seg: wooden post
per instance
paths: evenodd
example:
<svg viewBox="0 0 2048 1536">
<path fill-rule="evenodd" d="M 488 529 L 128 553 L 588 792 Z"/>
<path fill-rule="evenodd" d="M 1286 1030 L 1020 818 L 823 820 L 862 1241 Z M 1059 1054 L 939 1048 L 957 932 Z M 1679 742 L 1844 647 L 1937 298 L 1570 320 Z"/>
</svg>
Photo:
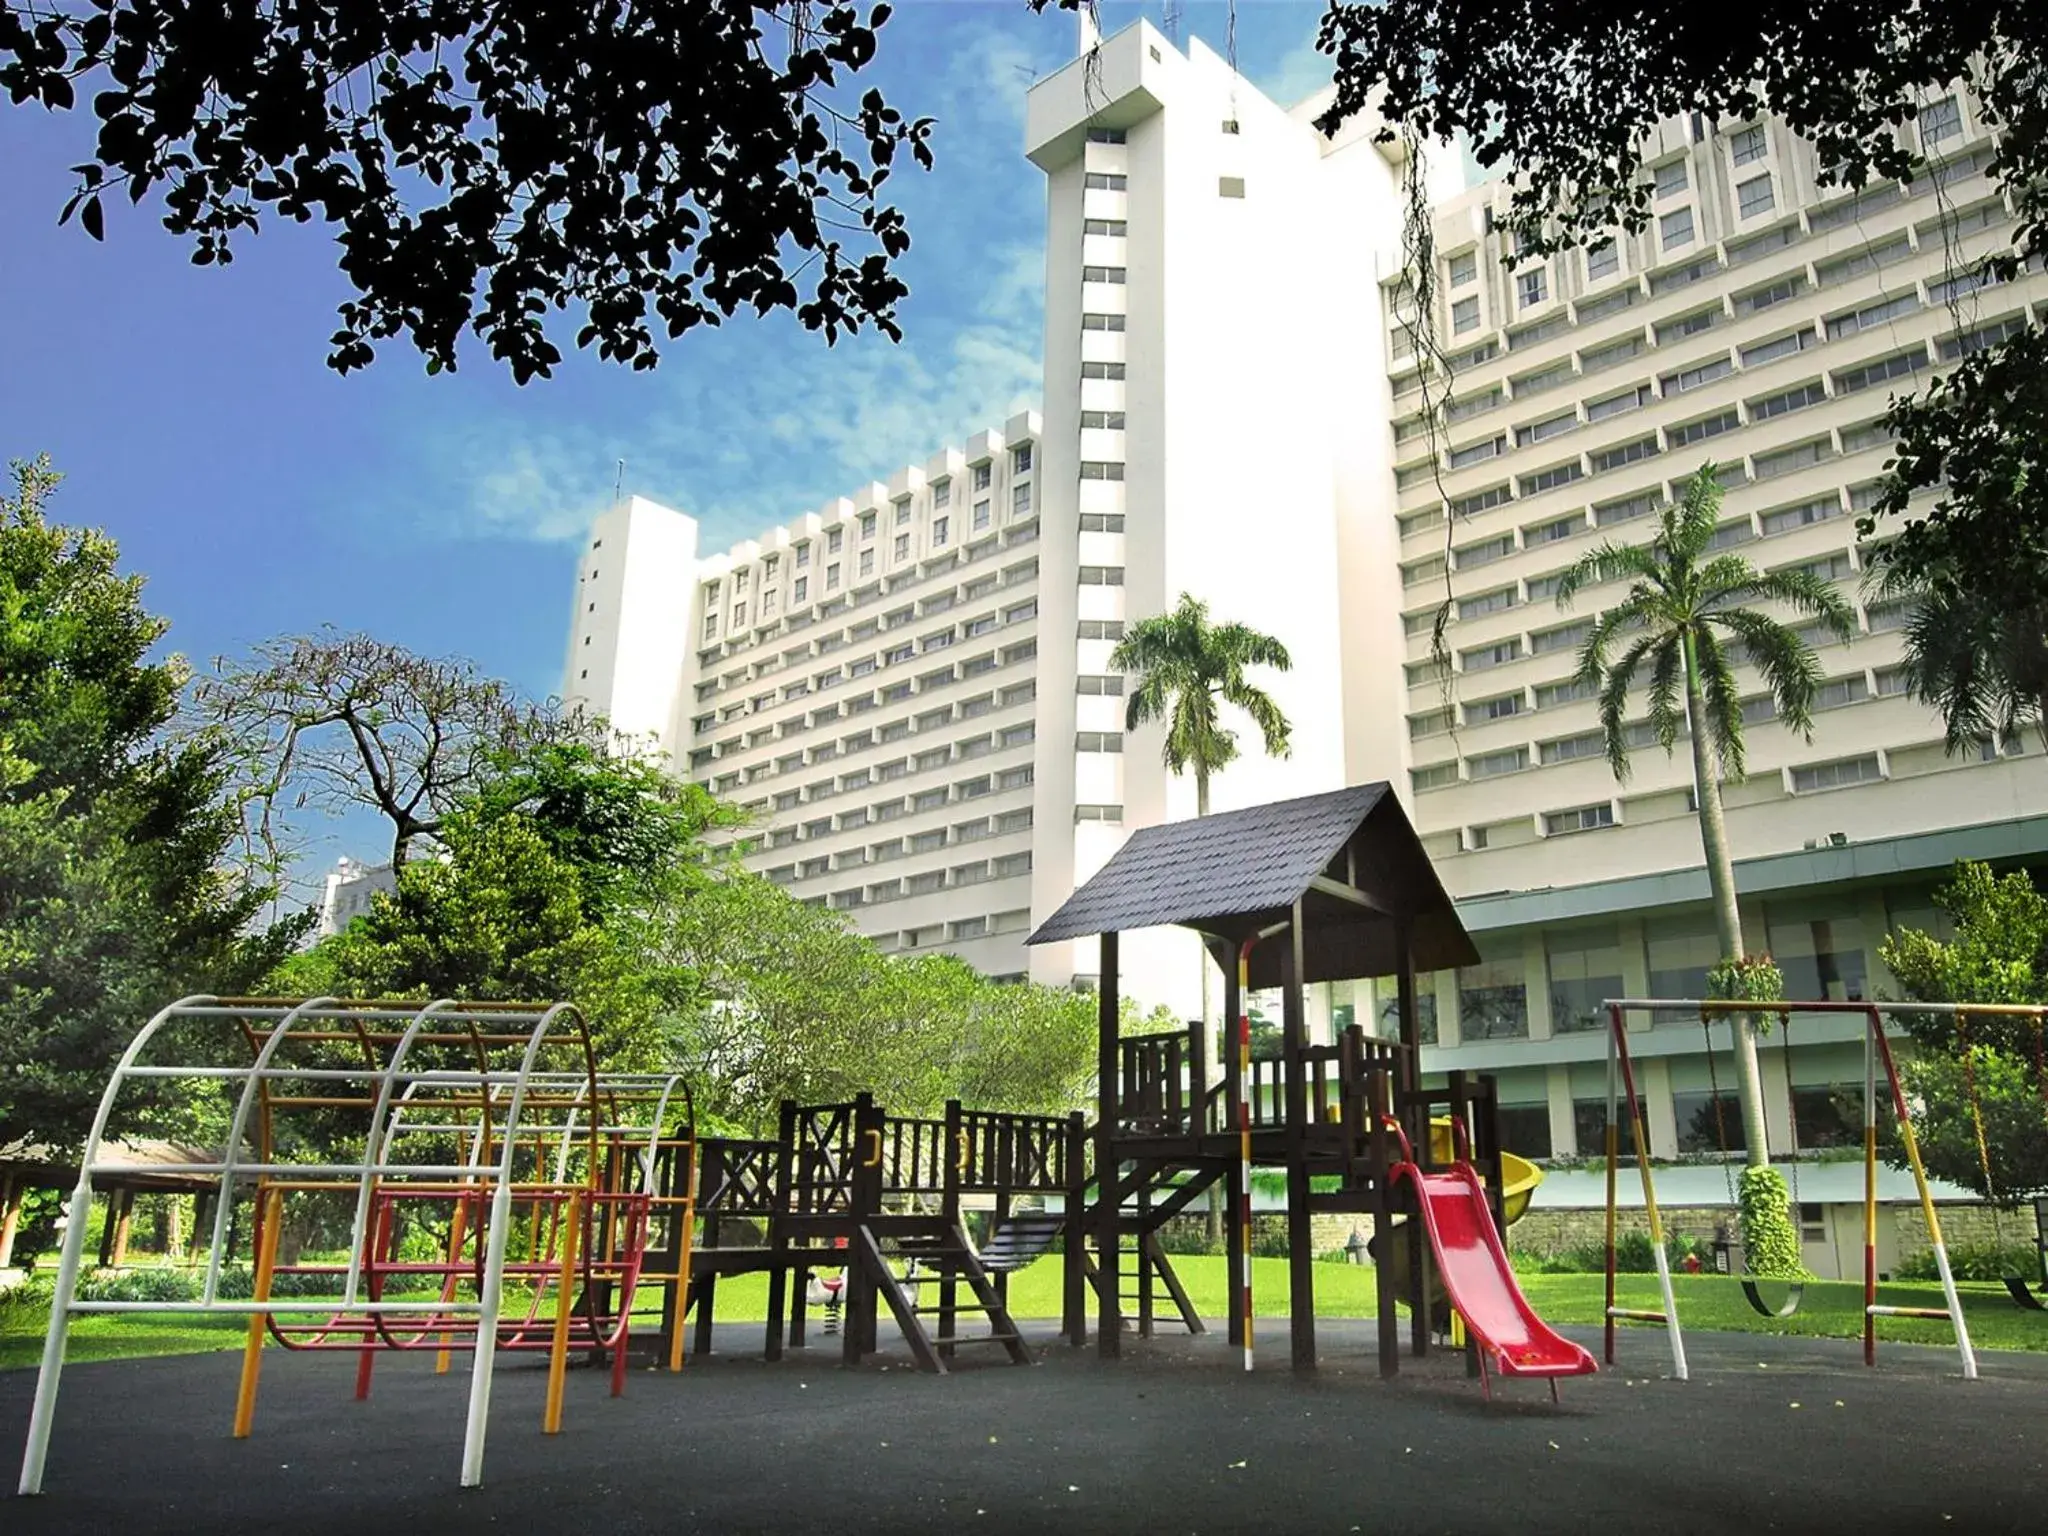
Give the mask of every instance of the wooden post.
<svg viewBox="0 0 2048 1536">
<path fill-rule="evenodd" d="M 114 1241 L 117 1223 L 117 1212 L 121 1195 L 121 1191 L 109 1189 L 106 1195 L 106 1203 L 101 1236 L 97 1253 L 97 1267 L 104 1269 L 111 1266 Z"/>
<path fill-rule="evenodd" d="M 1244 1006 L 1235 958 L 1226 952 L 1220 967 L 1224 975 L 1223 1002 L 1224 1026 L 1219 1032 L 1225 1084 L 1224 1098 L 1228 1114 L 1233 1115 L 1244 1091 L 1237 1033 Z M 1228 1344 L 1239 1349 L 1244 1345 L 1242 1307 L 1234 1296 L 1244 1270 L 1245 1222 L 1239 1219 L 1235 1208 L 1236 1192 L 1233 1181 L 1225 1226 L 1226 1254 L 1226 1294 L 1232 1298 L 1228 1308 Z"/>
<path fill-rule="evenodd" d="M 1099 935 L 1100 969 L 1098 992 L 1098 1058 L 1099 1092 L 1095 1166 L 1097 1189 L 1098 1354 L 1103 1358 L 1119 1357 L 1122 1331 L 1118 1253 L 1118 1162 L 1115 1144 L 1120 1109 L 1118 1099 L 1119 1039 L 1118 972 L 1118 935 L 1112 932 Z"/>
<path fill-rule="evenodd" d="M 211 1229 L 209 1220 L 215 1195 L 212 1191 L 200 1190 L 192 1195 L 193 1209 L 192 1229 L 194 1236 L 193 1245 L 189 1257 L 196 1263 L 204 1259 L 205 1255 L 201 1247 L 208 1242 L 204 1236 Z"/>
<path fill-rule="evenodd" d="M 962 1106 L 957 1099 L 949 1099 L 945 1104 L 944 1129 L 940 1151 L 942 1213 L 964 1242 L 965 1236 L 961 1205 L 962 1156 L 964 1135 Z M 957 1335 L 957 1270 L 949 1261 L 942 1269 L 939 1286 L 939 1337 L 949 1339 Z M 941 1358 L 951 1359 L 957 1351 L 952 1343 L 939 1346 Z"/>
<path fill-rule="evenodd" d="M 1081 1347 L 1086 1341 L 1086 1230 L 1087 1132 L 1084 1114 L 1074 1110 L 1067 1120 L 1065 1151 L 1064 1231 L 1062 1236 L 1064 1293 L 1063 1328 L 1070 1346 Z"/>
<path fill-rule="evenodd" d="M 787 1216 L 791 1213 L 792 1183 L 795 1173 L 795 1129 L 797 1106 L 793 1100 L 783 1100 L 780 1107 L 775 1204 L 768 1217 L 768 1235 L 772 1261 L 769 1268 L 765 1360 L 778 1361 L 782 1355 L 786 1289 L 789 1278 L 786 1260 L 789 1244 Z"/>
<path fill-rule="evenodd" d="M 847 1199 L 849 1215 L 854 1226 L 862 1229 L 881 1208 L 883 1117 L 869 1092 L 857 1093 L 852 1110 L 849 1155 L 853 1166 L 848 1178 Z M 862 1355 L 878 1349 L 877 1317 L 878 1289 L 865 1267 L 857 1261 L 860 1231 L 848 1232 L 849 1265 L 843 1290 L 842 1337 L 842 1362 L 847 1365 L 859 1365 Z"/>
<path fill-rule="evenodd" d="M 1304 1053 L 1307 1048 L 1303 991 L 1304 949 L 1303 902 L 1296 898 L 1282 958 L 1283 1026 L 1285 1058 L 1287 1182 L 1292 1363 L 1296 1370 L 1314 1370 L 1316 1362 L 1312 1219 L 1309 1207 L 1310 1181 L 1307 1163 L 1308 1104 Z"/>
<path fill-rule="evenodd" d="M 127 1250 L 132 1231 L 132 1222 L 136 1193 L 132 1188 L 124 1188 L 118 1194 L 113 1214 L 112 1265 L 117 1268 L 126 1264 Z"/>
<path fill-rule="evenodd" d="M 1404 1056 L 1396 1075 L 1395 1097 L 1396 1113 L 1407 1131 L 1418 1165 L 1426 1166 L 1430 1160 L 1430 1131 L 1428 1107 L 1419 1100 L 1419 1022 L 1412 957 L 1412 925 L 1404 918 L 1396 922 L 1398 1014 Z M 1412 1191 L 1416 1208 L 1403 1225 L 1407 1251 L 1411 1314 L 1411 1344 L 1414 1355 L 1427 1355 L 1430 1342 L 1430 1270 L 1428 1246 L 1421 1226 L 1419 1189 Z"/>
<path fill-rule="evenodd" d="M 10 1173 L 0 1180 L 0 1269 L 11 1267 L 14 1243 L 28 1188 L 26 1176 Z"/>
<path fill-rule="evenodd" d="M 696 1335 L 693 1353 L 700 1357 L 708 1357 L 712 1351 L 717 1275 L 715 1269 L 707 1269 L 707 1275 L 697 1284 L 695 1299 Z M 727 1152 L 722 1144 L 715 1141 L 707 1151 L 699 1181 L 700 1190 L 716 1193 L 722 1190 L 726 1176 Z M 703 1245 L 706 1250 L 716 1250 L 720 1242 L 720 1216 L 715 1206 L 706 1210 L 703 1219 Z M 677 1328 L 683 1327 L 684 1315 L 679 1311 Z M 685 1307 L 690 1302 L 686 1294 Z"/>
<path fill-rule="evenodd" d="M 1399 1374 L 1399 1338 L 1396 1289 L 1393 1277 L 1392 1253 L 1396 1238 L 1392 1220 L 1394 1205 L 1389 1177 L 1393 1154 L 1384 1116 L 1392 1105 L 1390 1072 L 1385 1065 L 1374 1066 L 1368 1075 L 1369 1118 L 1368 1141 L 1369 1170 L 1372 1183 L 1375 1242 L 1375 1275 L 1380 1373 L 1386 1379 Z"/>
</svg>

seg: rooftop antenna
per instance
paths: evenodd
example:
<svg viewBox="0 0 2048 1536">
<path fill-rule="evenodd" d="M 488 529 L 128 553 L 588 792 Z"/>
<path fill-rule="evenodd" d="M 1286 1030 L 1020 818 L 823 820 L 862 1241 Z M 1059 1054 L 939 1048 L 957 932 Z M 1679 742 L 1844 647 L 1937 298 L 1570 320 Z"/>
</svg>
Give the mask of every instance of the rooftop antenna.
<svg viewBox="0 0 2048 1536">
<path fill-rule="evenodd" d="M 623 475 L 626 461 L 622 458 L 616 461 L 617 466 L 615 478 L 614 507 L 618 505 L 623 501 Z"/>
<path fill-rule="evenodd" d="M 1095 0 L 1083 0 L 1077 10 L 1078 22 L 1078 46 L 1077 57 L 1086 57 L 1100 47 L 1101 39 L 1100 23 Z"/>
<path fill-rule="evenodd" d="M 1179 33 L 1181 18 L 1181 7 L 1180 0 L 1165 0 L 1162 11 L 1162 25 L 1168 39 L 1178 46 L 1180 39 Z"/>
</svg>

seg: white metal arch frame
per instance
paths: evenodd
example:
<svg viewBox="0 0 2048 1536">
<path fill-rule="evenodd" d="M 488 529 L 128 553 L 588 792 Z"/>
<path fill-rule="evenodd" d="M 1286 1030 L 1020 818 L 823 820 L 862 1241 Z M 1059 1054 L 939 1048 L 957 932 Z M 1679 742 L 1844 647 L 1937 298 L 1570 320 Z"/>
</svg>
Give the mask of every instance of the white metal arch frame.
<svg viewBox="0 0 2048 1536">
<path fill-rule="evenodd" d="M 162 1009 L 131 1041 L 111 1075 L 81 1152 L 79 1179 L 72 1193 L 19 1484 L 21 1494 L 40 1493 L 69 1325 L 87 1314 L 200 1312 L 266 1318 L 318 1309 L 340 1316 L 470 1313 L 476 1328 L 461 1467 L 462 1486 L 479 1486 L 519 1147 L 560 1138 L 555 1173 L 566 1171 L 575 1139 L 596 1146 L 611 1080 L 598 1073 L 585 1022 L 572 1004 L 254 999 L 194 995 Z M 166 1171 L 219 1179 L 212 1245 L 199 1298 L 173 1301 L 81 1301 L 76 1294 L 96 1176 L 112 1170 L 104 1155 L 109 1125 L 124 1092 L 160 1080 L 236 1094 L 227 1138 L 213 1159 L 164 1166 Z M 452 1180 L 492 1191 L 477 1301 L 365 1300 L 359 1293 L 366 1226 L 379 1185 Z M 340 1298 L 229 1300 L 219 1294 L 239 1189 L 298 1180 L 300 1188 L 349 1189 L 355 1194 L 349 1261 Z M 281 1161 L 272 1133 L 275 1112 L 313 1106 L 368 1111 L 361 1158 L 353 1162 Z M 659 1101 L 651 1128 L 636 1114 L 628 1134 L 648 1136 L 647 1159 L 660 1136 L 673 1086 L 660 1078 L 632 1078 L 629 1099 Z M 469 1145 L 442 1162 L 406 1161 L 398 1149 L 423 1128 L 433 1146 L 458 1133 Z M 526 1120 L 530 1092 L 538 1087 L 535 1103 L 583 1105 L 580 1123 L 573 1112 L 536 1125 Z M 415 1117 L 437 1100 L 441 1123 L 424 1127 Z M 157 1060 L 166 1041 L 193 1060 Z M 336 1064 L 338 1048 L 360 1053 L 361 1061 Z M 258 1132 L 254 1156 L 247 1155 L 253 1118 Z"/>
</svg>

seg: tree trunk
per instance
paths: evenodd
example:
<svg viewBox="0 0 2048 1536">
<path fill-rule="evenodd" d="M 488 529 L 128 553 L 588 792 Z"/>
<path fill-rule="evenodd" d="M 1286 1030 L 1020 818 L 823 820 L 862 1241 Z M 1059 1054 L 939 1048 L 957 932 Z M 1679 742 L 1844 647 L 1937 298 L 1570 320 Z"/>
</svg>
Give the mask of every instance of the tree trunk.
<svg viewBox="0 0 2048 1536">
<path fill-rule="evenodd" d="M 1719 941 L 1724 958 L 1741 958 L 1744 948 L 1719 780 L 1712 758 L 1696 655 L 1690 635 L 1684 641 L 1686 691 L 1698 817 Z M 1747 1161 L 1752 1166 L 1768 1166 L 1769 1158 L 1755 1031 L 1750 1015 L 1737 1015 L 1734 1022 L 1733 1036 Z"/>
<path fill-rule="evenodd" d="M 1216 1068 L 1221 1072 L 1227 1027 L 1219 1027 L 1212 1015 L 1209 958 L 1205 944 L 1201 958 L 1201 990 L 1200 1005 L 1205 1035 L 1216 1055 Z M 1220 1251 L 1224 1240 L 1224 1193 L 1222 1181 L 1210 1185 L 1207 1197 L 1206 1240 L 1210 1251 Z M 1209 815 L 1209 789 L 1207 772 L 1198 765 L 1196 770 L 1197 818 Z M 1208 1064 L 1204 1063 L 1202 1069 L 1206 1078 Z"/>
</svg>

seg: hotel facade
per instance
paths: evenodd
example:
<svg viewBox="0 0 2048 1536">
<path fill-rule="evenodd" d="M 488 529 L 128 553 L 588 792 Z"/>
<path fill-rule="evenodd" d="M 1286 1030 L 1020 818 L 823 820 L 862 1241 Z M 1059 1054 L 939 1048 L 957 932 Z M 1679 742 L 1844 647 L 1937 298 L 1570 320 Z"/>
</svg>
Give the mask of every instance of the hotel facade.
<svg viewBox="0 0 2048 1536">
<path fill-rule="evenodd" d="M 1517 1149 L 1560 1158 L 1591 1153 L 1605 1087 L 1599 998 L 1700 994 L 1716 950 L 1684 746 L 1668 757 L 1642 727 L 1626 783 L 1607 768 L 1594 703 L 1572 676 L 1585 629 L 1613 589 L 1558 607 L 1557 575 L 1599 541 L 1645 538 L 1686 479 L 1710 460 L 1726 492 L 1716 546 L 1833 581 L 1858 614 L 1852 643 L 1809 631 L 1826 677 L 1810 742 L 1775 723 L 1760 679 L 1744 667 L 1749 775 L 1725 790 L 1749 950 L 1773 953 L 1794 996 L 1882 996 L 1881 938 L 1896 925 L 1939 926 L 1930 893 L 1960 856 L 2024 864 L 2048 852 L 2048 770 L 2031 735 L 1946 754 L 1940 720 L 1902 692 L 1899 606 L 1868 597 L 1854 524 L 1882 477 L 1887 399 L 2048 312 L 2048 277 L 1987 284 L 1973 261 L 2010 237 L 2010 211 L 1985 173 L 1991 137 L 1964 93 L 1932 91 L 1907 135 L 1926 162 L 1913 183 L 1821 189 L 1816 153 L 1776 121 L 1662 124 L 1644 157 L 1657 195 L 1651 228 L 1605 246 L 1507 267 L 1501 183 L 1469 185 L 1454 155 L 1419 168 L 1437 267 L 1432 396 L 1450 395 L 1432 427 L 1403 252 L 1406 165 L 1362 120 L 1327 140 L 1310 125 L 1323 100 L 1282 108 L 1197 41 L 1183 51 L 1140 22 L 1030 89 L 1026 151 L 1048 182 L 1043 406 L 725 551 L 699 551 L 694 520 L 636 498 L 600 517 L 581 562 L 566 691 L 653 738 L 694 778 L 756 812 L 749 862 L 803 898 L 837 907 L 890 950 L 952 949 L 991 974 L 1088 985 L 1090 946 L 1023 947 L 1024 936 L 1137 827 L 1194 814 L 1192 783 L 1165 772 L 1157 729 L 1123 732 L 1124 685 L 1107 660 L 1125 625 L 1191 594 L 1286 643 L 1293 669 L 1264 678 L 1294 726 L 1291 756 L 1269 760 L 1241 721 L 1243 756 L 1212 785 L 1217 810 L 1369 780 L 1393 781 L 1480 947 L 1482 964 L 1425 986 L 1426 1068 L 1495 1071 Z M 1811 1017 L 1764 1057 L 1773 1151 L 1842 1141 L 1862 1079 L 1856 1022 Z M 1712 1152 L 1715 1090 L 1738 1137 L 1724 1032 L 1709 1057 L 1697 1018 L 1640 1021 L 1652 1151 Z M 1188 935 L 1126 937 L 1126 985 L 1142 1000 L 1197 1011 L 1201 959 Z M 1386 1002 L 1366 987 L 1326 989 L 1311 1024 L 1377 1021 Z M 1449 669 L 1432 654 L 1432 623 L 1447 601 Z M 1823 1211 L 1807 1241 L 1833 1245 Z"/>
</svg>

